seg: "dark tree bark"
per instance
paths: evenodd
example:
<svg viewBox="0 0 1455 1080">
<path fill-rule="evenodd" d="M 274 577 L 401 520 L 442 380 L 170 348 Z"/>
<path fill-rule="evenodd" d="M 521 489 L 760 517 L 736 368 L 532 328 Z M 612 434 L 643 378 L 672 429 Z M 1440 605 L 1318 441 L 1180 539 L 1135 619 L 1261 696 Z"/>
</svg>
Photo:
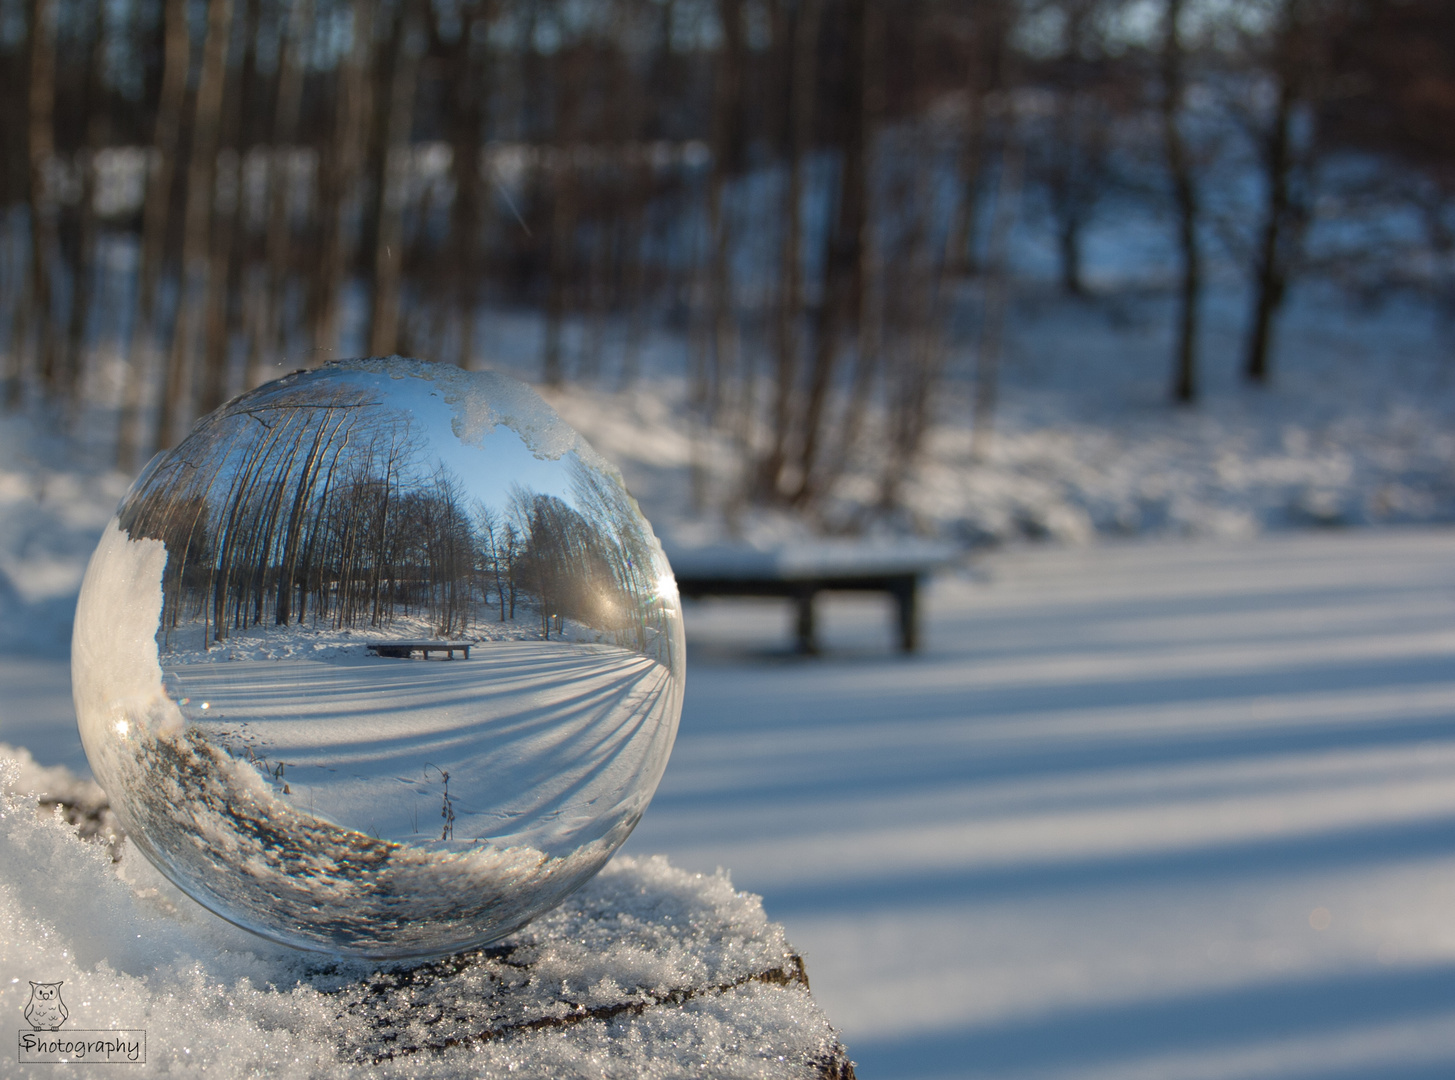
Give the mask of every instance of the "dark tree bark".
<svg viewBox="0 0 1455 1080">
<path fill-rule="evenodd" d="M 245 383 L 249 388 L 260 383 L 264 357 L 284 351 L 286 330 L 283 314 L 286 301 L 292 243 L 292 229 L 289 217 L 290 174 L 288 162 L 297 136 L 302 100 L 303 78 L 302 58 L 313 24 L 313 0 L 297 0 L 290 12 L 281 46 L 272 127 L 268 177 L 268 209 L 265 244 L 265 276 L 262 286 L 263 299 L 258 327 L 251 346 Z"/>
<path fill-rule="evenodd" d="M 1264 199 L 1252 271 L 1253 295 L 1245 355 L 1244 377 L 1257 386 L 1270 380 L 1273 332 L 1301 251 L 1303 236 L 1312 213 L 1311 196 L 1316 134 L 1306 133 L 1300 141 L 1295 139 L 1296 114 L 1302 109 L 1312 118 L 1318 83 L 1322 28 L 1314 21 L 1311 0 L 1284 0 L 1277 13 L 1277 26 L 1268 38 L 1267 73 L 1274 85 L 1274 108 L 1261 129 L 1255 131 L 1264 183 Z"/>
<path fill-rule="evenodd" d="M 388 355 L 397 351 L 400 331 L 400 294 L 403 271 L 403 219 L 418 71 L 424 31 L 419 12 L 414 0 L 406 0 L 397 27 L 380 161 L 384 170 L 381 178 L 377 236 L 374 257 L 374 288 L 370 324 L 370 352 L 375 355 Z"/>
<path fill-rule="evenodd" d="M 211 226 L 227 58 L 233 19 L 233 0 L 208 0 L 208 21 L 194 114 L 187 180 L 179 302 L 154 433 L 154 445 L 161 449 L 171 447 L 176 425 L 188 412 L 194 363 L 196 335 L 206 298 Z"/>
<path fill-rule="evenodd" d="M 92 35 L 84 91 L 84 109 L 86 116 L 85 143 L 77 158 L 81 181 L 78 201 L 74 213 L 74 241 L 68 258 L 71 268 L 72 289 L 68 336 L 62 380 L 72 412 L 80 400 L 86 369 L 87 333 L 91 320 L 96 272 L 97 217 L 95 211 L 97 155 L 106 143 L 108 116 L 102 79 L 108 35 L 99 9 L 92 18 Z"/>
<path fill-rule="evenodd" d="M 723 27 L 723 45 L 718 54 L 714 73 L 712 143 L 713 156 L 707 191 L 708 241 L 706 342 L 700 348 L 696 395 L 705 420 L 711 424 L 722 405 L 725 385 L 733 378 L 737 364 L 738 345 L 731 260 L 734 235 L 724 203 L 729 177 L 742 166 L 742 85 L 745 49 L 742 0 L 717 0 L 718 23 Z"/>
<path fill-rule="evenodd" d="M 338 90 L 331 145 L 321 167 L 320 204 L 321 230 L 319 257 L 311 299 L 313 346 L 318 359 L 328 359 L 337 347 L 340 294 L 348 274 L 351 248 L 348 230 L 350 202 L 355 196 L 364 153 L 368 121 L 373 109 L 369 72 L 373 48 L 375 3 L 370 0 L 352 0 L 352 45 L 338 75 Z"/>
<path fill-rule="evenodd" d="M 852 299 L 857 333 L 854 370 L 849 393 L 834 448 L 825 463 L 820 488 L 828 492 L 848 466 L 856 450 L 876 378 L 882 364 L 882 304 L 875 304 L 880 269 L 872 225 L 872 206 L 875 187 L 875 145 L 883 109 L 884 79 L 884 12 L 881 0 L 866 0 L 861 29 L 862 35 L 860 123 L 862 127 L 862 211 L 859 218 L 859 249 L 855 280 L 857 295 Z M 917 226 L 915 232 L 922 240 L 925 229 Z M 923 214 L 915 214 L 916 220 L 923 223 Z"/>
<path fill-rule="evenodd" d="M 118 435 L 117 465 L 129 473 L 140 445 L 140 408 L 150 373 L 159 280 L 162 274 L 175 177 L 175 166 L 190 63 L 190 38 L 187 26 L 187 0 L 166 0 L 164 11 L 164 67 L 151 150 L 153 167 L 146 188 L 136 306 L 129 344 Z"/>
<path fill-rule="evenodd" d="M 1198 233 L 1200 208 L 1194 166 L 1180 120 L 1186 83 L 1184 54 L 1178 29 L 1184 0 L 1167 0 L 1164 15 L 1161 116 L 1164 152 L 1177 215 L 1177 234 L 1181 263 L 1181 274 L 1178 293 L 1172 398 L 1176 403 L 1191 404 L 1198 396 L 1197 355 L 1198 314 L 1202 283 L 1202 264 Z"/>
<path fill-rule="evenodd" d="M 219 406 L 227 397 L 232 333 L 237 305 L 233 301 L 241 289 L 243 244 L 242 227 L 245 139 L 245 112 L 258 93 L 255 44 L 260 23 L 260 0 L 245 0 L 242 72 L 229 93 L 224 95 L 220 121 L 220 144 L 234 150 L 228 165 L 231 176 L 218 178 L 209 259 L 198 413 L 205 414 Z M 222 192 L 225 186 L 231 195 L 224 200 Z"/>
<path fill-rule="evenodd" d="M 1265 181 L 1267 188 L 1253 271 L 1253 302 L 1245 354 L 1244 373 L 1246 380 L 1262 385 L 1269 380 L 1269 358 L 1274 320 L 1284 301 L 1287 287 L 1287 246 L 1292 242 L 1290 212 L 1290 176 L 1292 157 L 1290 144 L 1293 103 L 1292 88 L 1285 84 L 1279 90 L 1275 114 L 1265 153 Z"/>
<path fill-rule="evenodd" d="M 845 84 L 841 93 L 843 130 L 832 223 L 825 236 L 821 299 L 815 323 L 807 393 L 800 425 L 802 439 L 797 463 L 799 480 L 788 501 L 802 508 L 814 503 L 823 493 L 820 455 L 824 440 L 829 397 L 838 369 L 844 336 L 858 328 L 865 270 L 865 236 L 868 218 L 868 159 L 869 133 L 866 113 L 865 75 L 867 0 L 848 0 L 845 6 Z"/>
<path fill-rule="evenodd" d="M 30 9 L 30 36 L 27 120 L 29 234 L 30 238 L 28 300 L 22 305 L 13 347 L 15 358 L 23 357 L 29 343 L 31 321 L 36 322 L 38 368 L 42 384 L 48 393 L 55 392 L 57 354 L 59 347 L 52 281 L 57 254 L 57 209 L 48 174 L 55 156 L 56 0 L 33 0 Z M 13 407 L 21 401 L 23 368 L 13 374 L 6 393 L 7 405 Z"/>
<path fill-rule="evenodd" d="M 547 258 L 548 276 L 541 378 L 548 387 L 562 386 L 566 376 L 563 353 L 563 336 L 572 276 L 575 266 L 575 246 L 578 223 L 578 180 L 574 154 L 581 89 L 579 65 L 558 52 L 550 69 L 554 72 L 556 98 L 552 120 L 552 140 L 548 174 L 550 209 L 549 248 Z"/>
<path fill-rule="evenodd" d="M 965 54 L 966 115 L 959 154 L 957 199 L 946 242 L 945 272 L 952 277 L 966 277 L 978 269 L 977 227 L 982 200 L 987 159 L 992 150 L 988 103 L 1005 88 L 1007 40 L 1012 22 L 1006 0 L 985 0 L 969 7 L 965 14 L 969 22 Z"/>
<path fill-rule="evenodd" d="M 474 0 L 464 8 L 459 42 L 453 55 L 451 134 L 455 193 L 451 211 L 452 254 L 451 267 L 452 305 L 458 333 L 455 362 L 462 368 L 470 368 L 474 353 L 475 308 L 479 298 L 481 232 L 484 218 L 481 161 L 488 96 L 489 60 L 485 41 L 493 16 L 493 0 Z"/>
<path fill-rule="evenodd" d="M 1009 296 L 1009 268 L 1008 257 L 1009 235 L 1018 214 L 1023 173 L 1024 151 L 1013 131 L 1007 138 L 1002 155 L 1000 179 L 988 243 L 984 310 L 975 363 L 975 386 L 973 406 L 971 458 L 981 462 L 989 456 L 993 433 L 994 414 L 998 400 L 999 374 L 1005 314 Z"/>
<path fill-rule="evenodd" d="M 784 83 L 788 99 L 787 148 L 788 171 L 783 210 L 783 224 L 779 254 L 779 277 L 774 329 L 775 376 L 773 385 L 769 448 L 758 468 L 756 488 L 759 500 L 771 502 L 782 501 L 783 474 L 786 468 L 795 421 L 794 412 L 801 365 L 803 206 L 805 171 L 817 105 L 818 52 L 823 0 L 800 0 L 778 19 L 784 43 Z"/>
</svg>

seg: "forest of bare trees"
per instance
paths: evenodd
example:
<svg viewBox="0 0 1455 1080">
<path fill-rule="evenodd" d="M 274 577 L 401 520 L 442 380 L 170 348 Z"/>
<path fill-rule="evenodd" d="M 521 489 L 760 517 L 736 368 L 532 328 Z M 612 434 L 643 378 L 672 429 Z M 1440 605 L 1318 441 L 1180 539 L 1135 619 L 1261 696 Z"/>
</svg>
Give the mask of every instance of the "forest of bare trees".
<svg viewBox="0 0 1455 1080">
<path fill-rule="evenodd" d="M 1156 206 L 1178 260 L 1164 282 L 1173 298 L 1169 398 L 1190 405 L 1199 395 L 1198 327 L 1211 247 L 1242 268 L 1249 296 L 1243 373 L 1255 385 L 1274 377 L 1274 331 L 1289 289 L 1303 274 L 1329 274 L 1363 290 L 1400 286 L 1452 291 L 1448 267 L 1455 235 L 1455 7 L 1432 0 L 425 0 L 0 0 L 0 346 L 5 407 L 52 402 L 62 417 L 101 395 L 114 406 L 116 459 L 124 469 L 181 438 L 193 419 L 276 372 L 349 352 L 413 354 L 470 366 L 489 355 L 476 316 L 486 308 L 533 311 L 541 320 L 539 379 L 620 387 L 637 378 L 649 329 L 681 331 L 694 425 L 727 434 L 741 462 L 735 500 L 813 510 L 831 494 L 850 461 L 870 458 L 880 506 L 891 509 L 922 447 L 956 356 L 971 356 L 977 445 L 991 430 L 1015 223 L 1040 213 L 1053 236 L 1062 290 L 1087 297 L 1084 239 L 1091 224 L 1131 198 Z M 394 601 L 359 563 L 360 583 L 327 598 L 285 571 L 286 587 L 229 586 L 208 617 L 218 629 L 272 604 L 282 619 L 318 602 L 346 621 Z M 1398 231 L 1352 228 L 1338 251 L 1309 244 L 1323 207 L 1414 223 Z M 267 476 L 302 463 L 258 462 L 257 495 L 236 504 L 298 528 Z M 303 455 L 327 457 L 337 417 L 311 419 Z M 454 560 L 446 489 L 430 567 Z M 376 474 L 328 481 L 389 491 L 387 454 Z M 230 581 L 231 554 L 213 553 L 211 573 Z M 515 514 L 540 523 L 556 512 L 541 504 Z M 432 599 L 448 631 L 450 600 Z M 504 515 L 486 531 L 506 544 Z"/>
<path fill-rule="evenodd" d="M 542 640 L 561 633 L 569 619 L 613 643 L 644 654 L 667 645 L 653 543 L 619 482 L 571 458 L 572 501 L 514 486 L 507 506 L 490 506 L 470 497 L 460 479 L 427 453 L 428 440 L 412 430 L 411 415 L 346 382 L 322 394 L 310 386 L 276 386 L 248 394 L 213 415 L 142 480 L 120 523 L 133 539 L 158 538 L 168 549 L 161 624 L 169 640 L 178 627 L 199 629 L 202 644 L 224 641 L 234 632 L 300 625 L 334 630 L 387 628 L 401 618 L 421 619 L 438 636 L 451 637 L 517 619 L 517 604 L 528 606 Z"/>
</svg>

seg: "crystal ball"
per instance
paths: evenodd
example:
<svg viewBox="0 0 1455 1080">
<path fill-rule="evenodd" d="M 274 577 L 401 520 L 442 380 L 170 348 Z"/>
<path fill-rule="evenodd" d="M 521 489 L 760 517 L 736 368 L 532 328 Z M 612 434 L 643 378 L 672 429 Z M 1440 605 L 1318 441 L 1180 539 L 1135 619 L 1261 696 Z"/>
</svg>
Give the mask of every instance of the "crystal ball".
<svg viewBox="0 0 1455 1080">
<path fill-rule="evenodd" d="M 91 766 L 134 844 L 179 888 L 221 917 L 269 939 L 305 949 L 375 958 L 441 956 L 502 937 L 555 905 L 599 870 L 635 827 L 663 774 L 681 714 L 684 636 L 675 581 L 658 541 L 615 470 L 527 386 L 504 376 L 396 357 L 337 362 L 272 381 L 206 415 L 176 449 L 157 455 L 129 490 L 88 564 L 73 637 L 73 686 L 81 737 Z"/>
</svg>

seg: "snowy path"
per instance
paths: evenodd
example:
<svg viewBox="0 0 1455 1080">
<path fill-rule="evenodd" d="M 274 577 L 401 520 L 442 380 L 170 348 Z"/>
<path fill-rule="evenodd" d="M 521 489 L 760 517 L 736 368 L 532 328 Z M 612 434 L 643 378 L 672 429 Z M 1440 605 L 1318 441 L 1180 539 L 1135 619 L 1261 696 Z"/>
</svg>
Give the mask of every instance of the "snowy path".
<svg viewBox="0 0 1455 1080">
<path fill-rule="evenodd" d="M 889 653 L 885 612 L 870 602 L 826 605 L 827 658 L 809 663 L 751 654 L 760 640 L 788 641 L 783 611 L 730 604 L 688 610 L 692 659 L 683 729 L 661 792 L 627 850 L 662 851 L 687 868 L 729 867 L 806 953 L 815 993 L 868 1077 L 1228 1077 L 1411 1078 L 1455 1075 L 1455 532 L 1300 534 L 1218 545 L 1165 543 L 1006 553 L 987 560 L 989 582 L 946 581 L 931 591 L 926 654 L 906 662 Z"/>
<path fill-rule="evenodd" d="M 986 560 L 987 581 L 944 581 L 930 590 L 925 653 L 907 661 L 891 652 L 887 612 L 875 601 L 829 601 L 823 617 L 824 659 L 804 662 L 764 648 L 790 641 L 783 608 L 731 604 L 689 609 L 690 666 L 683 728 L 659 795 L 626 850 L 664 853 L 689 870 L 730 866 L 737 886 L 765 894 L 767 912 L 807 956 L 815 994 L 870 1080 L 895 1077 L 1402 1080 L 1455 1076 L 1455 530 L 1294 534 L 1234 543 L 1164 543 L 1008 552 Z M 61 662 L 0 658 L 0 740 L 28 744 L 42 760 L 75 760 L 74 738 L 61 719 L 68 710 Z"/>
</svg>

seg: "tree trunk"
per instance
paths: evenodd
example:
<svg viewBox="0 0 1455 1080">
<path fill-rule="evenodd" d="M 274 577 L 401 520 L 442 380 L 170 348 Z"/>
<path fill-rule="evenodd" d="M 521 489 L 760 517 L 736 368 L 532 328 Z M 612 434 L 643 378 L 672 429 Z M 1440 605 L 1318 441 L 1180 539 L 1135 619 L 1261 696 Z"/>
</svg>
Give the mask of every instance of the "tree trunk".
<svg viewBox="0 0 1455 1080">
<path fill-rule="evenodd" d="M 1164 19 L 1162 127 L 1164 150 L 1177 213 L 1178 243 L 1182 266 L 1178 296 L 1176 341 L 1174 347 L 1173 401 L 1189 405 L 1198 397 L 1197 358 L 1198 315 L 1201 287 L 1201 255 L 1198 237 L 1199 206 L 1193 166 L 1179 122 L 1185 88 L 1183 54 L 1178 27 L 1184 0 L 1167 0 Z"/>
<path fill-rule="evenodd" d="M 800 507 L 810 505 L 823 494 L 820 455 L 830 395 L 837 371 L 843 335 L 858 328 L 865 273 L 865 240 L 868 218 L 868 131 L 865 88 L 866 24 L 868 0 L 847 0 L 845 13 L 848 53 L 845 59 L 848 83 L 842 94 L 844 130 L 833 221 L 826 233 L 821 301 L 815 322 L 814 351 L 807 397 L 800 425 L 802 437 L 798 462 L 799 483 L 789 500 Z"/>
<path fill-rule="evenodd" d="M 224 95 L 225 110 L 221 121 L 221 143 L 234 149 L 228 164 L 229 175 L 218 178 L 215 217 L 209 261 L 201 387 L 197 411 L 205 416 L 227 398 L 234 302 L 241 288 L 243 238 L 240 237 L 244 175 L 244 110 L 257 95 L 255 45 L 260 15 L 260 0 L 245 0 L 244 35 L 244 60 L 240 79 L 232 93 Z"/>
<path fill-rule="evenodd" d="M 224 158 L 230 176 L 220 176 L 218 186 L 231 187 L 231 198 L 217 200 L 208 264 L 204 311 L 203 349 L 199 357 L 202 376 L 197 405 L 198 415 L 206 415 L 226 399 L 229 359 L 228 306 L 235 289 L 238 266 L 236 256 L 240 189 L 242 181 L 240 155 Z"/>
<path fill-rule="evenodd" d="M 371 317 L 370 352 L 374 355 L 388 355 L 397 351 L 399 335 L 399 314 L 403 259 L 403 217 L 409 168 L 414 104 L 421 50 L 415 38 L 423 32 L 416 6 L 410 1 L 400 15 L 390 87 L 389 106 L 381 151 L 383 168 L 377 238 L 374 256 L 374 291 Z"/>
<path fill-rule="evenodd" d="M 31 11 L 29 67 L 28 134 L 30 258 L 30 292 L 27 310 L 38 325 L 38 367 L 42 383 L 48 394 L 56 391 L 58 339 L 52 281 L 57 251 L 57 210 L 49 175 L 55 156 L 54 110 L 55 106 L 55 80 L 56 0 L 33 0 Z M 18 383 L 10 386 L 10 404 L 18 402 L 21 388 Z M 22 349 L 26 347 L 27 332 L 18 341 Z"/>
<path fill-rule="evenodd" d="M 984 311 L 979 344 L 976 355 L 971 454 L 973 460 L 984 461 L 989 455 L 993 430 L 994 411 L 997 404 L 1000 360 L 1009 287 L 1009 271 L 1008 258 L 1009 236 L 1018 212 L 1023 170 L 1023 148 L 1013 132 L 1007 139 L 1002 158 L 1000 181 L 988 245 Z"/>
<path fill-rule="evenodd" d="M 554 120 L 554 133 L 549 178 L 551 197 L 551 222 L 542 370 L 543 381 L 547 386 L 558 387 L 564 382 L 563 337 L 570 281 L 574 265 L 574 244 L 577 227 L 576 180 L 573 158 L 575 131 L 575 73 L 571 65 L 559 61 L 553 66 L 557 74 L 557 90 L 560 100 Z"/>
<path fill-rule="evenodd" d="M 355 197 L 365 142 L 365 135 L 371 110 L 369 69 L 373 43 L 373 16 L 376 5 L 372 0 L 352 0 L 352 46 L 347 60 L 340 65 L 332 144 L 327 158 L 322 164 L 321 205 L 322 231 L 313 303 L 313 347 L 320 360 L 330 357 L 337 348 L 340 295 L 348 274 L 350 246 L 347 228 L 351 200 Z"/>
<path fill-rule="evenodd" d="M 817 102 L 818 50 L 823 0 L 803 0 L 784 21 L 788 27 L 789 48 L 787 52 L 788 138 L 788 173 L 783 211 L 784 221 L 779 257 L 779 278 L 774 333 L 775 369 L 770 445 L 758 471 L 757 492 L 760 500 L 776 502 L 783 498 L 782 485 L 794 423 L 793 411 L 799 377 L 801 319 L 803 310 L 802 263 L 803 204 L 805 161 L 809 148 Z"/>
<path fill-rule="evenodd" d="M 862 208 L 858 216 L 859 246 L 853 307 L 857 324 L 856 359 L 848 400 L 839 429 L 839 437 L 824 470 L 823 489 L 827 492 L 849 466 L 855 454 L 874 382 L 882 363 L 882 299 L 879 295 L 878 254 L 871 225 L 871 210 L 874 199 L 875 143 L 883 107 L 883 9 L 878 0 L 866 0 L 862 24 L 861 133 Z M 919 328 L 927 334 L 931 329 L 926 325 Z M 932 303 L 924 308 L 928 316 Z"/>
<path fill-rule="evenodd" d="M 296 0 L 291 10 L 281 50 L 269 156 L 267 229 L 265 243 L 266 267 L 259 329 L 251 347 L 245 384 L 249 388 L 261 383 L 264 358 L 284 351 L 286 332 L 283 315 L 286 299 L 292 235 L 289 217 L 290 159 L 297 132 L 301 109 L 303 78 L 302 55 L 312 28 L 314 0 Z"/>
<path fill-rule="evenodd" d="M 140 407 L 150 372 L 158 285 L 162 272 L 174 185 L 177 150 L 190 61 L 190 40 L 187 22 L 187 0 L 166 0 L 164 12 L 164 70 L 151 151 L 151 166 L 143 213 L 143 230 L 136 305 L 128 349 L 117 448 L 117 464 L 124 472 L 133 469 L 140 440 Z"/>
<path fill-rule="evenodd" d="M 452 300 L 458 331 L 456 365 L 467 370 L 473 361 L 475 309 L 479 296 L 479 252 L 483 219 L 482 207 L 481 160 L 488 76 L 488 50 L 477 42 L 476 27 L 488 31 L 493 13 L 490 0 L 476 0 L 466 9 L 467 17 L 463 18 L 452 80 L 454 95 L 451 135 L 455 194 L 451 210 L 453 247 L 451 280 Z"/>
<path fill-rule="evenodd" d="M 71 308 L 64 382 L 72 412 L 79 403 L 86 370 L 86 337 L 90 320 L 96 271 L 97 223 L 95 209 L 97 152 L 105 145 L 107 115 L 103 105 L 105 92 L 102 77 L 108 36 L 99 10 L 93 18 L 93 38 L 87 69 L 85 93 L 86 129 L 85 147 L 79 156 L 81 187 L 75 215 L 76 240 L 73 263 Z"/>
<path fill-rule="evenodd" d="M 703 358 L 698 395 L 704 421 L 711 424 L 722 405 L 725 383 L 734 376 L 738 351 L 734 313 L 731 256 L 733 234 L 724 205 L 728 176 L 739 164 L 741 140 L 741 91 L 744 57 L 743 0 L 718 0 L 717 13 L 725 41 L 718 53 L 713 92 L 713 159 L 708 188 L 708 338 Z"/>
<path fill-rule="evenodd" d="M 1286 272 L 1285 249 L 1292 240 L 1287 234 L 1290 205 L 1289 183 L 1293 163 L 1290 143 L 1294 94 L 1286 79 L 1280 89 L 1265 159 L 1267 192 L 1254 269 L 1253 305 L 1247 342 L 1244 375 L 1249 382 L 1261 385 L 1268 382 L 1272 327 L 1286 291 Z"/>
<path fill-rule="evenodd" d="M 973 73 L 968 94 L 967 115 L 959 161 L 958 196 L 946 246 L 947 253 L 946 270 L 955 277 L 968 276 L 978 264 L 974 249 L 976 241 L 976 227 L 985 167 L 986 92 L 978 85 L 980 77 L 972 62 L 969 66 Z"/>
<path fill-rule="evenodd" d="M 233 8 L 232 0 L 208 0 L 208 22 L 195 108 L 187 182 L 179 303 L 153 441 L 160 450 L 171 446 L 177 424 L 188 410 L 197 325 L 206 296 L 210 231 L 215 191 L 221 115 Z"/>
<path fill-rule="evenodd" d="M 1082 239 L 1083 223 L 1079 213 L 1068 207 L 1062 213 L 1058 231 L 1058 248 L 1060 256 L 1062 291 L 1069 296 L 1082 297 L 1086 294 L 1083 274 Z"/>
<path fill-rule="evenodd" d="M 1007 0 L 981 0 L 967 11 L 972 21 L 966 61 L 966 117 L 959 161 L 958 198 L 946 242 L 945 274 L 959 279 L 974 273 L 979 264 L 976 248 L 980 206 L 982 201 L 989 145 L 987 117 L 989 99 L 1004 89 L 1006 44 L 1011 22 L 1007 12 Z"/>
<path fill-rule="evenodd" d="M 1313 6 L 1301 0 L 1284 0 L 1278 10 L 1278 25 L 1270 36 L 1270 73 L 1276 85 L 1276 98 L 1271 122 L 1262 138 L 1261 155 L 1264 170 L 1265 204 L 1253 271 L 1254 291 L 1244 368 L 1245 379 L 1257 385 L 1266 384 L 1270 377 L 1273 328 L 1285 298 L 1312 212 L 1312 191 L 1316 150 L 1316 131 L 1307 133 L 1299 146 L 1295 134 L 1298 113 L 1304 112 L 1315 124 L 1318 116 L 1317 95 L 1327 42 L 1320 37 L 1326 30 Z"/>
</svg>

